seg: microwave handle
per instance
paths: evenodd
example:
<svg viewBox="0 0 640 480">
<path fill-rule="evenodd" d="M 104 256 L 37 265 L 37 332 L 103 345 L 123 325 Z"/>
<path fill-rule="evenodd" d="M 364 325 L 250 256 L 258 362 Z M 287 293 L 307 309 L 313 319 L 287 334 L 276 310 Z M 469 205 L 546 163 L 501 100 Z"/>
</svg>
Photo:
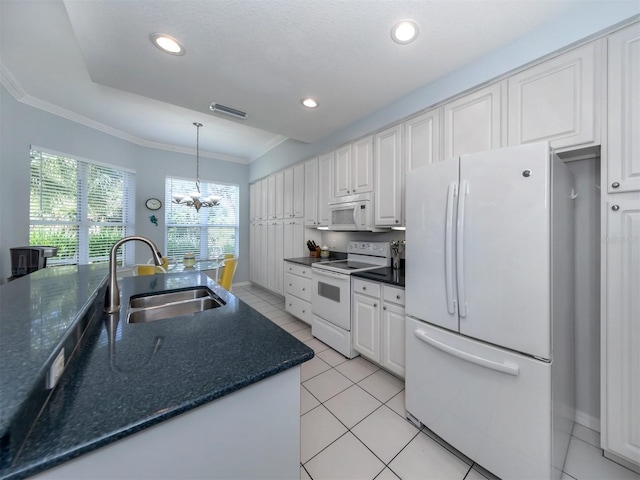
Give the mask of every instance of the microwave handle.
<svg viewBox="0 0 640 480">
<path fill-rule="evenodd" d="M 357 219 L 357 214 L 360 204 L 356 202 L 353 209 L 353 223 L 356 228 L 360 227 L 359 226 Z"/>
</svg>

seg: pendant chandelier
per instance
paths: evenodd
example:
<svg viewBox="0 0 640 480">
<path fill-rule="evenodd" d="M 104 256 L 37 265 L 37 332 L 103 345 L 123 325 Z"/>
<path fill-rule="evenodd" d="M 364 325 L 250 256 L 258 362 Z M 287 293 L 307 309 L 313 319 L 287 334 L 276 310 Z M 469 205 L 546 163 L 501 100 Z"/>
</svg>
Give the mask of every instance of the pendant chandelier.
<svg viewBox="0 0 640 480">
<path fill-rule="evenodd" d="M 203 125 L 197 122 L 192 123 L 197 128 L 196 143 L 196 191 L 185 194 L 173 194 L 172 204 L 173 203 L 190 207 L 194 207 L 198 211 L 203 207 L 212 207 L 218 205 L 220 201 L 220 198 L 215 196 L 209 196 L 201 199 L 199 172 L 199 130 Z"/>
</svg>

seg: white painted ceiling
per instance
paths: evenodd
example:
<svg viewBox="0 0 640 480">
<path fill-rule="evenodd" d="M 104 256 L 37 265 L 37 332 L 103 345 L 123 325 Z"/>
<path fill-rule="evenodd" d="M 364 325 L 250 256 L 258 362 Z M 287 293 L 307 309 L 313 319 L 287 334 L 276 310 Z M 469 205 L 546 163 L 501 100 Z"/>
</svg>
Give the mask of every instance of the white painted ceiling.
<svg viewBox="0 0 640 480">
<path fill-rule="evenodd" d="M 3 84 L 20 100 L 143 145 L 192 152 L 195 144 L 194 120 L 201 122 L 200 143 L 202 155 L 243 162 L 253 160 L 289 137 L 304 142 L 316 142 L 477 58 L 514 41 L 550 21 L 593 0 L 117 0 L 0 0 L 0 63 Z M 421 27 L 416 42 L 401 46 L 390 39 L 390 29 L 397 20 L 411 18 Z M 187 48 L 184 56 L 169 56 L 152 45 L 148 36 L 156 31 L 176 37 Z M 212 100 L 249 113 L 244 122 L 210 112 L 208 108 Z M 301 106 L 300 99 L 308 94 L 319 99 L 320 107 L 311 111 Z"/>
</svg>

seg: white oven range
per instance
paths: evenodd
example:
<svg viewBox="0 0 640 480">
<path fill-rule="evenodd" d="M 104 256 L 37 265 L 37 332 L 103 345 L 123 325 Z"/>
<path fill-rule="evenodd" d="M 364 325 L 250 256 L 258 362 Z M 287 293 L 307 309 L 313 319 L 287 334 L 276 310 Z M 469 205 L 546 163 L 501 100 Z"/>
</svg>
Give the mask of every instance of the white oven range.
<svg viewBox="0 0 640 480">
<path fill-rule="evenodd" d="M 348 358 L 353 358 L 359 354 L 353 350 L 351 333 L 352 329 L 351 314 L 351 273 L 391 266 L 391 252 L 389 242 L 350 241 L 348 245 L 348 255 L 346 260 L 313 263 L 312 268 L 312 335 L 325 343 Z"/>
</svg>

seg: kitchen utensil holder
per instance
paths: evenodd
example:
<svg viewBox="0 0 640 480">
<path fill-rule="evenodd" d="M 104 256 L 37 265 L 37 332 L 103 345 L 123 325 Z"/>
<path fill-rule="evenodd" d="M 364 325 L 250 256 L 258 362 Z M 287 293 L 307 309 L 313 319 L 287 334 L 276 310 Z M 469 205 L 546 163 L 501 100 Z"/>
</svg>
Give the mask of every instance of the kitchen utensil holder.
<svg viewBox="0 0 640 480">
<path fill-rule="evenodd" d="M 319 247 L 315 250 L 311 250 L 310 253 L 310 257 L 311 257 L 315 258 L 320 257 L 321 248 Z"/>
</svg>

